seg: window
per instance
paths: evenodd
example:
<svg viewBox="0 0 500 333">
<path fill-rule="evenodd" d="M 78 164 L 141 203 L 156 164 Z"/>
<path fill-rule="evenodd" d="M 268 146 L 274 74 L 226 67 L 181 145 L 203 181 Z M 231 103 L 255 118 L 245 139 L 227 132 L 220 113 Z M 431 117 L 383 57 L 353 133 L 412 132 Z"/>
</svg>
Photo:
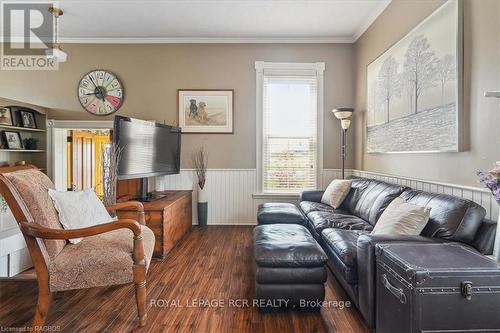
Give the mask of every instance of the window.
<svg viewBox="0 0 500 333">
<path fill-rule="evenodd" d="M 322 168 L 321 140 L 320 125 L 321 113 L 318 106 L 322 104 L 322 92 L 319 91 L 322 86 L 322 67 L 320 77 L 318 73 L 317 64 L 291 64 L 286 68 L 287 64 L 263 63 L 269 65 L 260 72 L 257 66 L 257 89 L 262 90 L 258 94 L 259 112 L 258 137 L 258 168 L 259 190 L 264 193 L 297 193 L 302 190 L 318 188 L 319 172 Z"/>
</svg>

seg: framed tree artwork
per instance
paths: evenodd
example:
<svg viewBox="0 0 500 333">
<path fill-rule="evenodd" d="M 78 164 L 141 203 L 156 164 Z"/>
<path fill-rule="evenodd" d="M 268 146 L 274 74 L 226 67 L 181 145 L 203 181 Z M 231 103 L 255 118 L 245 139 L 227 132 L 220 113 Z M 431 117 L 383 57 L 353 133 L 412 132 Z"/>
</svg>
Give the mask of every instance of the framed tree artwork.
<svg viewBox="0 0 500 333">
<path fill-rule="evenodd" d="M 230 89 L 209 90 L 191 89 L 178 89 L 178 103 L 179 127 L 181 127 L 183 133 L 233 133 L 233 106 L 234 90 Z"/>
<path fill-rule="evenodd" d="M 367 69 L 366 152 L 371 153 L 436 152 L 456 152 L 461 150 L 462 145 L 461 138 L 463 54 L 462 31 L 462 0 L 449 0 L 440 7 L 404 37 L 370 64 Z"/>
</svg>

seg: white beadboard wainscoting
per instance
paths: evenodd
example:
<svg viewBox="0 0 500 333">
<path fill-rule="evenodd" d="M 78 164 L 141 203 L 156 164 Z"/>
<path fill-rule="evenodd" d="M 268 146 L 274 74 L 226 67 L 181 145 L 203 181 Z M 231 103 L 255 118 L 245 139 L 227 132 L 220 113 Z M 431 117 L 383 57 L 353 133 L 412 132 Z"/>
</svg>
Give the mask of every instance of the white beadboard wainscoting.
<svg viewBox="0 0 500 333">
<path fill-rule="evenodd" d="M 207 192 L 208 204 L 208 224 L 213 225 L 252 225 L 256 224 L 256 212 L 257 206 L 261 201 L 252 199 L 256 185 L 256 169 L 209 169 L 207 172 L 207 179 L 205 187 Z M 156 179 L 156 190 L 193 190 L 193 224 L 197 224 L 197 188 L 196 184 L 197 180 L 195 170 L 191 169 L 184 169 L 177 175 L 173 175 L 158 177 Z"/>
<path fill-rule="evenodd" d="M 207 187 L 209 204 L 208 215 L 208 223 L 215 225 L 237 224 L 248 225 L 256 224 L 256 211 L 259 204 L 265 202 L 297 202 L 299 196 L 271 197 L 253 196 L 256 189 L 256 169 L 208 169 L 207 174 Z M 471 200 L 483 206 L 487 211 L 487 218 L 494 220 L 498 217 L 498 206 L 490 192 L 486 189 L 432 181 L 365 171 L 348 169 L 345 176 L 353 175 L 381 180 L 387 182 L 411 187 L 415 189 L 432 192 L 449 194 Z M 156 190 L 162 190 L 196 189 L 196 180 L 195 171 L 191 169 L 182 169 L 180 174 L 160 177 L 156 178 Z M 341 177 L 341 171 L 337 169 L 323 169 L 321 188 L 325 188 L 333 179 Z M 197 193 L 193 190 L 193 224 L 197 223 L 196 211 Z"/>
<path fill-rule="evenodd" d="M 466 186 L 419 179 L 408 177 L 399 176 L 373 172 L 356 170 L 352 170 L 351 175 L 368 178 L 372 178 L 383 181 L 410 187 L 414 189 L 428 192 L 448 194 L 474 201 L 485 208 L 487 212 L 486 218 L 496 221 L 498 217 L 499 208 L 490 191 L 486 188 Z"/>
<path fill-rule="evenodd" d="M 288 195 L 273 197 L 254 195 L 256 191 L 256 169 L 209 169 L 207 172 L 207 179 L 206 186 L 208 201 L 208 224 L 213 225 L 256 225 L 256 214 L 258 205 L 265 202 L 283 202 L 298 203 L 298 195 Z M 184 169 L 177 175 L 173 175 L 156 177 L 156 190 L 188 190 L 197 189 L 195 169 Z M 341 174 L 340 170 L 332 169 L 325 169 L 322 178 L 322 183 L 328 185 L 335 178 L 339 178 Z M 197 200 L 197 191 L 193 190 L 193 224 L 197 224 L 197 214 L 196 210 Z M 349 175 L 353 173 L 349 170 L 345 173 Z"/>
</svg>

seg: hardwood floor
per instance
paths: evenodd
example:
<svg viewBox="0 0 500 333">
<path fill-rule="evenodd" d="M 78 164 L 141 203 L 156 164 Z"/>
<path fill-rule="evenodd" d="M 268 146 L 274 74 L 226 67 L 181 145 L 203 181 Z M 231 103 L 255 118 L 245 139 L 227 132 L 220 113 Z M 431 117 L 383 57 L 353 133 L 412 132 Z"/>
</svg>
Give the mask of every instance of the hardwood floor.
<svg viewBox="0 0 500 333">
<path fill-rule="evenodd" d="M 254 290 L 252 252 L 252 226 L 212 226 L 204 229 L 194 228 L 163 261 L 153 260 L 148 273 L 148 304 L 157 303 L 149 308 L 147 326 L 138 329 L 133 285 L 55 293 L 48 317 L 47 325 L 61 332 L 216 332 L 343 332 L 369 332 L 355 308 L 323 308 L 320 313 L 289 312 L 262 314 L 251 306 Z M 24 327 L 33 316 L 37 293 L 36 283 L 25 281 L 0 281 L 0 332 L 7 327 Z M 326 301 L 348 301 L 347 297 L 330 274 L 326 287 Z M 229 301 L 239 299 L 248 301 L 251 307 L 230 306 Z M 202 307 L 195 307 L 195 300 L 208 300 L 218 304 L 206 304 Z"/>
</svg>

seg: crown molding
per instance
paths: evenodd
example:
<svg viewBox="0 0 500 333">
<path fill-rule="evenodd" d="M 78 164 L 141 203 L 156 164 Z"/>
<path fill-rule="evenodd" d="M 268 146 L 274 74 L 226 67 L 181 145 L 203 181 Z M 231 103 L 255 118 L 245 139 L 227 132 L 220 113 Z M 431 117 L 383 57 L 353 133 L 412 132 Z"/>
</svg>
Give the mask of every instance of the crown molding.
<svg viewBox="0 0 500 333">
<path fill-rule="evenodd" d="M 268 38 L 264 37 L 246 37 L 242 38 L 234 37 L 229 38 L 223 37 L 137 37 L 129 38 L 125 37 L 115 38 L 66 38 L 62 37 L 60 40 L 61 44 L 68 43 L 79 44 L 77 43 L 86 44 L 189 44 L 202 43 L 212 44 L 219 43 L 221 44 L 226 43 L 230 44 L 251 43 L 259 44 L 266 43 L 287 43 L 316 44 L 343 43 L 353 43 L 354 39 L 351 37 L 272 37 Z"/>
<path fill-rule="evenodd" d="M 271 37 L 267 38 L 263 37 L 247 37 L 241 38 L 233 37 L 229 38 L 223 37 L 131 37 L 106 37 L 102 38 L 98 37 L 60 37 L 60 44 L 197 44 L 201 44 L 205 43 L 210 44 L 222 44 L 226 43 L 231 44 L 244 44 L 248 43 L 259 44 L 277 44 L 281 43 L 290 44 L 321 44 L 344 43 L 353 43 L 354 39 L 350 37 Z M 24 37 L 15 37 L 8 39 L 0 38 L 0 42 L 5 43 L 9 42 L 16 43 L 24 43 Z M 34 41 L 39 43 L 39 40 Z"/>
<path fill-rule="evenodd" d="M 385 0 L 378 5 L 359 28 L 356 31 L 352 37 L 353 42 L 351 43 L 355 43 L 363 34 L 373 23 L 387 7 L 392 1 L 393 0 Z"/>
<path fill-rule="evenodd" d="M 352 36 L 348 36 L 336 37 L 332 36 L 328 37 L 320 37 L 316 36 L 308 37 L 60 37 L 60 44 L 205 44 L 299 44 L 337 44 L 335 43 L 350 44 L 355 43 L 380 15 L 393 0 L 386 0 L 381 2 Z M 1 35 L 0 42 L 24 43 L 24 37 L 14 37 L 9 40 L 5 40 Z"/>
</svg>

